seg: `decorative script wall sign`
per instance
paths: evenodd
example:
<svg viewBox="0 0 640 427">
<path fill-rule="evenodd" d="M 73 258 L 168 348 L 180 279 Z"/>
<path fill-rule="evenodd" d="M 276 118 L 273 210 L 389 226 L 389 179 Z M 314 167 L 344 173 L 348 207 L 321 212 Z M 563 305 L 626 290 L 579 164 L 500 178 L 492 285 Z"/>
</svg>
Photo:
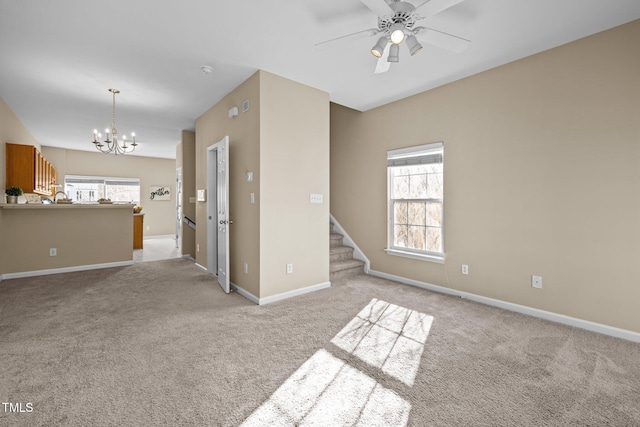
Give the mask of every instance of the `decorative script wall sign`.
<svg viewBox="0 0 640 427">
<path fill-rule="evenodd" d="M 154 200 L 165 201 L 170 200 L 170 186 L 150 186 L 150 200 Z"/>
</svg>

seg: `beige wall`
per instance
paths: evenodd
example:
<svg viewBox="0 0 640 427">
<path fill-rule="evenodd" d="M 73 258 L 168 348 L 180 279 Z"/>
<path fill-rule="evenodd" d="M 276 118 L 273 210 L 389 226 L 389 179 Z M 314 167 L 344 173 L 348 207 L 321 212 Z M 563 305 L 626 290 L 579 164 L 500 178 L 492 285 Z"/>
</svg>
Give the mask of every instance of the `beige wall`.
<svg viewBox="0 0 640 427">
<path fill-rule="evenodd" d="M 39 143 L 22 123 L 19 119 L 0 97 L 0 186 L 1 196 L 0 203 L 5 203 L 6 199 L 4 193 L 6 186 L 6 151 L 5 146 L 6 142 L 35 146 L 39 149 L 41 148 Z"/>
<path fill-rule="evenodd" d="M 103 153 L 74 150 L 43 146 L 41 151 L 44 157 L 54 165 L 58 172 L 59 182 L 63 182 L 65 174 L 76 175 L 90 175 L 114 177 L 140 178 L 141 190 L 141 203 L 143 207 L 144 219 L 144 236 L 175 235 L 175 222 L 176 196 L 175 192 L 176 166 L 175 160 L 125 155 L 108 155 Z M 150 186 L 165 186 L 171 188 L 171 201 L 153 201 L 149 199 Z"/>
<path fill-rule="evenodd" d="M 266 72 L 260 72 L 260 164 L 261 175 L 260 186 L 260 224 L 261 282 L 260 297 L 266 297 L 300 288 L 329 282 L 329 97 L 327 93 Z M 309 199 L 311 193 L 324 195 L 324 204 L 310 204 Z M 294 265 L 294 274 L 286 274 L 286 266 L 289 262 Z"/>
<path fill-rule="evenodd" d="M 371 260 L 371 269 L 625 329 L 640 333 L 640 318 L 638 314 L 640 259 L 640 73 L 640 20 L 364 113 L 331 105 L 331 211 Z M 444 140 L 445 148 L 445 266 L 386 255 L 386 150 Z M 543 276 L 543 290 L 531 288 L 531 274 Z M 462 263 L 469 264 L 469 276 L 460 273 Z"/>
<path fill-rule="evenodd" d="M 0 209 L 0 274 L 17 273 L 109 263 L 130 262 L 133 257 L 133 220 L 130 209 L 120 206 L 80 206 L 40 205 L 33 207 L 22 205 L 14 208 L 9 206 Z M 49 248 L 57 248 L 57 255 L 53 257 L 49 255 Z"/>
<path fill-rule="evenodd" d="M 196 120 L 196 188 L 206 188 L 206 163 L 207 147 L 219 141 L 227 134 L 230 138 L 230 216 L 234 223 L 231 227 L 230 277 L 232 282 L 260 298 L 328 282 L 329 276 L 328 196 L 329 192 L 329 105 L 328 94 L 260 70 L 212 108 Z M 200 248 L 195 259 L 199 264 L 206 265 L 206 225 L 206 203 L 197 203 L 197 242 Z M 326 197 L 322 205 L 310 205 L 309 193 L 320 193 Z M 228 118 L 228 109 L 238 106 L 240 113 L 236 119 Z M 242 114 L 241 107 L 244 100 L 250 100 L 250 110 Z M 294 274 L 286 275 L 286 263 L 294 263 Z M 254 180 L 247 183 L 246 172 L 253 172 Z M 248 263 L 248 274 L 243 272 L 243 263 Z M 254 193 L 255 203 L 250 203 L 250 193 Z"/>
<path fill-rule="evenodd" d="M 195 132 L 183 130 L 180 144 L 176 146 L 176 166 L 182 169 L 182 184 L 181 205 L 183 210 L 182 215 L 196 221 L 196 202 L 190 201 L 195 199 L 196 195 L 195 176 Z M 195 230 L 182 221 L 181 226 L 181 253 L 195 258 L 196 254 L 195 237 Z"/>
<path fill-rule="evenodd" d="M 196 120 L 196 189 L 205 189 L 207 173 L 207 148 L 223 139 L 227 134 L 230 138 L 229 157 L 230 202 L 229 213 L 234 224 L 230 226 L 230 277 L 233 282 L 255 295 L 259 295 L 259 278 L 260 264 L 259 241 L 259 205 L 260 165 L 259 161 L 260 149 L 260 86 L 259 73 L 256 73 Z M 200 250 L 196 252 L 196 263 L 207 267 L 207 217 L 206 202 L 198 202 L 196 206 L 196 243 Z M 240 111 L 239 116 L 234 119 L 228 118 L 228 110 L 236 106 Z M 242 113 L 241 105 L 244 100 L 250 100 L 250 108 L 246 113 Z M 254 172 L 254 180 L 250 183 L 246 182 L 245 174 L 249 171 Z M 249 198 L 251 192 L 255 193 L 256 203 L 252 205 Z M 245 262 L 249 265 L 248 274 L 243 273 L 243 266 Z"/>
</svg>

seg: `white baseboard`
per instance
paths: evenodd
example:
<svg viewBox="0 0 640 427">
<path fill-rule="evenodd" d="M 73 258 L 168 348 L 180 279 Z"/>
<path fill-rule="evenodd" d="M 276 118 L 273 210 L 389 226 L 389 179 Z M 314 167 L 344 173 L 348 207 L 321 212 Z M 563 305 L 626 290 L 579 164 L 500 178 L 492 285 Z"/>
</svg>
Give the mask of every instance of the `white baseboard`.
<svg viewBox="0 0 640 427">
<path fill-rule="evenodd" d="M 9 279 L 31 277 L 55 274 L 74 272 L 91 270 L 116 267 L 129 266 L 134 264 L 134 260 L 130 261 L 127 261 L 97 264 L 68 267 L 33 271 L 10 273 L 4 274 L 0 276 L 0 280 Z"/>
<path fill-rule="evenodd" d="M 205 267 L 199 264 L 194 260 L 195 266 L 205 271 L 206 272 L 208 272 L 208 269 Z"/>
<path fill-rule="evenodd" d="M 239 294 L 241 295 L 255 304 L 259 305 L 259 298 L 254 295 L 248 291 L 232 282 L 230 284 L 233 289 Z"/>
<path fill-rule="evenodd" d="M 176 240 L 176 236 L 175 234 L 172 234 L 168 235 L 157 235 L 145 236 L 144 235 L 143 240 L 162 239 L 166 239 L 169 238 L 175 240 Z"/>
<path fill-rule="evenodd" d="M 258 305 L 263 305 L 283 300 L 302 295 L 331 287 L 331 282 L 325 282 L 318 284 L 270 296 L 269 297 L 259 298 L 232 282 L 231 285 L 238 293 Z"/>
<path fill-rule="evenodd" d="M 423 282 L 373 270 L 368 270 L 370 275 L 437 292 L 459 297 L 484 304 L 527 315 L 591 331 L 634 342 L 640 342 L 640 333 L 601 324 L 560 314 L 504 301 L 478 295 Z"/>
</svg>

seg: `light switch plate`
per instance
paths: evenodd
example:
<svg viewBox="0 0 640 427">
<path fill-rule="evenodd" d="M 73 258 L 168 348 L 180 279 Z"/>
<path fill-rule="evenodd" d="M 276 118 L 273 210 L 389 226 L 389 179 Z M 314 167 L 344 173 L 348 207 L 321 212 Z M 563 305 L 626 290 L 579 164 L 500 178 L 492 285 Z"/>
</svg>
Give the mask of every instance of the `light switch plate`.
<svg viewBox="0 0 640 427">
<path fill-rule="evenodd" d="M 323 200 L 323 195 L 321 194 L 317 194 L 311 193 L 310 196 L 310 203 L 315 204 L 322 204 Z"/>
<path fill-rule="evenodd" d="M 198 190 L 197 191 L 197 201 L 201 202 L 205 202 L 206 200 L 206 189 L 200 189 Z"/>
</svg>

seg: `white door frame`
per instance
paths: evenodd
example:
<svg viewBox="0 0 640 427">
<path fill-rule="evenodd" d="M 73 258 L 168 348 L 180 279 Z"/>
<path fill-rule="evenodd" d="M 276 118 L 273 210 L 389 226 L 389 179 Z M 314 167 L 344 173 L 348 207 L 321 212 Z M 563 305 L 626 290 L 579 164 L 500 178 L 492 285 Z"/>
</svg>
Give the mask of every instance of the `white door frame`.
<svg viewBox="0 0 640 427">
<path fill-rule="evenodd" d="M 229 182 L 228 155 L 229 137 L 227 135 L 221 140 L 207 148 L 207 271 L 218 276 L 218 282 L 226 293 L 230 293 L 229 264 L 229 225 L 233 222 L 229 221 Z"/>
<path fill-rule="evenodd" d="M 176 170 L 176 248 L 181 248 L 182 228 L 183 205 L 182 190 L 183 190 L 182 185 L 183 185 L 182 178 L 182 167 L 178 167 Z"/>
</svg>

